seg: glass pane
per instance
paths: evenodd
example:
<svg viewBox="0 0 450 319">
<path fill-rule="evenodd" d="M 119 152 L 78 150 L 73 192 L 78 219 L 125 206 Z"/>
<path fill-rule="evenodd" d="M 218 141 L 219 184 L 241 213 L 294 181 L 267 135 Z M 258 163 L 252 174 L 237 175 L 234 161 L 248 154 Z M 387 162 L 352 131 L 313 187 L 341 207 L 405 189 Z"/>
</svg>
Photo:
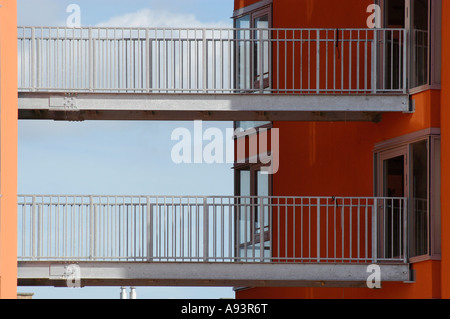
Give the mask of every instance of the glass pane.
<svg viewBox="0 0 450 319">
<path fill-rule="evenodd" d="M 239 230 L 238 234 L 239 236 L 238 243 L 239 241 L 239 246 L 238 257 L 251 257 L 251 241 L 253 224 L 252 219 L 253 212 L 252 202 L 250 198 L 240 198 L 239 221 Z M 240 173 L 240 180 L 239 184 L 240 190 L 240 196 L 247 196 L 247 197 L 251 195 L 251 172 L 247 170 L 241 170 Z"/>
<path fill-rule="evenodd" d="M 413 13 L 412 26 L 411 28 L 413 33 L 412 60 L 412 72 L 411 87 L 415 87 L 427 84 L 428 82 L 428 51 L 429 47 L 428 43 L 429 39 L 428 30 L 429 10 L 428 5 L 428 0 L 413 0 Z"/>
<path fill-rule="evenodd" d="M 235 26 L 238 30 L 236 32 L 236 66 L 237 70 L 236 89 L 247 90 L 251 88 L 251 73 L 250 69 L 251 63 L 251 42 L 249 41 L 251 37 L 250 29 L 250 15 L 247 15 L 235 20 Z"/>
<path fill-rule="evenodd" d="M 269 74 L 270 46 L 269 42 L 264 40 L 269 39 L 269 30 L 251 32 L 246 28 L 258 28 L 265 29 L 269 28 L 269 16 L 265 15 L 254 19 L 252 25 L 250 15 L 247 15 L 235 20 L 235 28 L 242 28 L 246 30 L 238 30 L 236 36 L 237 41 L 236 50 L 237 54 L 236 59 L 237 76 L 236 83 L 236 88 L 238 92 L 242 90 L 247 92 L 251 90 L 259 89 L 261 85 L 259 74 L 261 73 L 261 69 L 260 62 L 262 57 L 263 83 L 264 88 L 269 87 Z M 250 128 L 254 128 L 271 123 L 264 121 L 246 121 L 242 122 L 237 122 L 237 127 L 246 130 Z M 257 41 L 262 38 L 263 42 Z"/>
<path fill-rule="evenodd" d="M 405 26 L 405 0 L 387 0 L 385 5 L 386 6 L 385 15 L 385 19 L 386 23 L 385 27 L 390 28 L 404 28 Z"/>
<path fill-rule="evenodd" d="M 385 244 L 384 249 L 384 258 L 395 258 L 400 256 L 401 254 L 403 244 L 401 227 L 403 218 L 403 210 L 400 206 L 400 201 L 396 200 L 387 200 L 383 208 L 383 215 L 382 213 L 384 238 Z M 405 175 L 404 156 L 399 156 L 384 161 L 383 170 L 384 189 L 383 191 L 385 197 L 403 197 L 405 193 L 404 184 Z"/>
<path fill-rule="evenodd" d="M 431 179 L 431 186 L 432 214 L 432 219 L 433 223 L 432 228 L 433 238 L 433 251 L 430 252 L 433 254 L 441 254 L 441 188 L 441 140 L 437 138 L 433 138 L 433 161 Z"/>
<path fill-rule="evenodd" d="M 272 123 L 269 121 L 237 121 L 236 124 L 236 128 L 240 128 L 244 130 L 247 130 L 251 128 L 255 128 Z"/>
<path fill-rule="evenodd" d="M 269 187 L 270 185 L 269 174 L 264 174 L 259 171 L 257 173 L 257 196 L 262 197 L 259 200 L 258 210 L 259 214 L 258 215 L 257 226 L 260 236 L 264 236 L 263 240 L 264 242 L 264 257 L 270 257 L 270 233 L 269 235 L 270 227 L 270 199 L 267 197 L 270 196 L 270 191 Z"/>
<path fill-rule="evenodd" d="M 255 31 L 254 40 L 255 38 L 254 47 L 255 53 L 254 64 L 254 72 L 253 72 L 255 84 L 255 89 L 259 89 L 261 85 L 260 78 L 261 72 L 263 75 L 263 87 L 266 88 L 269 86 L 269 46 L 269 30 L 267 30 L 269 27 L 269 19 L 268 15 L 264 15 L 266 16 L 259 17 L 255 19 L 254 24 L 254 28 L 264 29 Z"/>
<path fill-rule="evenodd" d="M 385 58 L 384 83 L 383 87 L 386 89 L 399 89 L 403 80 L 401 76 L 402 72 L 398 72 L 403 69 L 403 54 L 400 53 L 403 51 L 402 40 L 400 37 L 398 32 L 384 32 L 379 34 L 382 38 L 380 44 L 382 47 Z M 385 28 L 405 28 L 406 23 L 405 20 L 405 0 L 386 0 L 385 21 Z"/>
<path fill-rule="evenodd" d="M 398 157 L 392 158 L 384 161 L 384 197 L 404 197 L 404 156 L 400 156 Z"/>
<path fill-rule="evenodd" d="M 262 172 L 258 171 L 257 180 L 258 178 L 257 185 L 257 196 L 265 196 L 265 197 L 269 196 L 269 175 L 267 174 L 263 174 Z"/>
<path fill-rule="evenodd" d="M 262 201 L 262 205 L 264 212 L 264 225 L 265 230 L 268 230 L 269 222 L 269 214 L 268 199 L 267 197 L 270 196 L 269 185 L 269 175 L 258 172 L 257 179 L 257 196 L 262 197 L 266 197 L 259 200 Z M 262 228 L 260 224 L 258 224 L 258 228 Z"/>
<path fill-rule="evenodd" d="M 429 223 L 428 210 L 428 144 L 426 140 L 411 145 L 412 157 L 412 186 L 411 215 L 410 219 L 411 223 L 411 237 L 411 257 L 424 255 L 428 254 L 428 228 Z"/>
<path fill-rule="evenodd" d="M 240 196 L 250 196 L 251 194 L 250 174 L 250 171 L 246 170 L 242 170 L 241 172 L 240 170 Z"/>
</svg>

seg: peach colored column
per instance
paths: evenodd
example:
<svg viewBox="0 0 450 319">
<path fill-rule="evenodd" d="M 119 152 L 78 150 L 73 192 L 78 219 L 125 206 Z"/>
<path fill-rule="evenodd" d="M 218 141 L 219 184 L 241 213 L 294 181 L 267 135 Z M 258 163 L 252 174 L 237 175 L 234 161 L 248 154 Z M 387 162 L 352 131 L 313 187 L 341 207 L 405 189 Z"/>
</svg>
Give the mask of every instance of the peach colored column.
<svg viewBox="0 0 450 319">
<path fill-rule="evenodd" d="M 0 232 L 0 299 L 15 299 L 17 294 L 17 174 L 18 113 L 17 80 L 17 6 L 16 0 L 0 0 L 0 66 L 1 70 L 0 81 L 1 98 L 0 131 L 0 193 L 2 194 L 0 210 L 1 217 Z"/>
</svg>

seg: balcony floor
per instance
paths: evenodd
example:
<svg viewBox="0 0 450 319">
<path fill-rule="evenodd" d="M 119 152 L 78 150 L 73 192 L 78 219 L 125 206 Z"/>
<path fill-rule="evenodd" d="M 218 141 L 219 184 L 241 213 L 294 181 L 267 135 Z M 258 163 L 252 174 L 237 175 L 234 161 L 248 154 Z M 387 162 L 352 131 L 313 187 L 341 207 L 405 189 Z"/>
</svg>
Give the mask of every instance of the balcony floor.
<svg viewBox="0 0 450 319">
<path fill-rule="evenodd" d="M 367 272 L 367 264 L 342 264 L 318 263 L 314 264 L 254 263 L 168 263 L 122 262 L 76 262 L 81 271 L 81 286 L 119 286 L 124 284 L 135 286 L 205 286 L 240 287 L 367 287 L 366 282 L 370 273 Z M 70 262 L 18 262 L 18 286 L 66 286 L 68 277 L 66 269 Z M 381 264 L 381 282 L 408 282 L 410 278 L 409 266 L 405 264 Z"/>
<path fill-rule="evenodd" d="M 155 94 L 137 93 L 81 93 L 21 92 L 19 96 L 19 119 L 36 120 L 35 119 L 69 121 L 100 120 L 197 120 L 220 121 L 251 121 L 255 120 L 274 121 L 379 121 L 382 113 L 387 112 L 410 112 L 409 96 L 405 94 L 272 94 L 225 94 L 221 93 L 195 94 L 159 93 Z"/>
</svg>

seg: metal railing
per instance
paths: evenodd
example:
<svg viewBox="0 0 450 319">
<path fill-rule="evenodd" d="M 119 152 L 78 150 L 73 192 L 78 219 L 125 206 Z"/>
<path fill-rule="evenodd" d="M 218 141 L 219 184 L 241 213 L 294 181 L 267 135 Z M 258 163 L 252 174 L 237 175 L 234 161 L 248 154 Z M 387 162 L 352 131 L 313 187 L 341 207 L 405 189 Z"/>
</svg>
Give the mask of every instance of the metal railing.
<svg viewBox="0 0 450 319">
<path fill-rule="evenodd" d="M 18 27 L 19 92 L 109 92 L 132 93 L 300 93 L 304 94 L 331 93 L 363 94 L 393 92 L 407 92 L 406 43 L 406 30 L 401 29 L 164 29 L 27 27 Z"/>
<path fill-rule="evenodd" d="M 403 198 L 273 197 L 161 197 L 139 196 L 72 196 L 20 195 L 18 199 L 19 241 L 19 261 L 129 261 L 152 262 L 252 262 L 348 263 L 407 262 L 407 200 Z"/>
</svg>

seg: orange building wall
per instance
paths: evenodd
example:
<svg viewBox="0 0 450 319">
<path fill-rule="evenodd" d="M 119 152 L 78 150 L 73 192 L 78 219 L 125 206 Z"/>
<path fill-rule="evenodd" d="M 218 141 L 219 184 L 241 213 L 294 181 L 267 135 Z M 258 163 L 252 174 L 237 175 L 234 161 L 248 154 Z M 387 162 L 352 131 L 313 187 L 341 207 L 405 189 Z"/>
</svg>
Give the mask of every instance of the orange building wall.
<svg viewBox="0 0 450 319">
<path fill-rule="evenodd" d="M 439 113 L 440 107 L 440 92 L 428 90 L 413 96 L 416 101 L 416 112 L 412 114 L 385 114 L 381 123 L 357 122 L 337 122 L 333 123 L 319 122 L 275 122 L 274 127 L 280 128 L 280 170 L 273 178 L 273 196 L 343 196 L 356 197 L 373 196 L 373 149 L 375 144 L 395 137 L 432 127 L 440 127 Z M 427 261 L 412 265 L 417 277 L 417 282 L 413 284 L 400 284 L 386 283 L 383 290 L 355 289 L 332 289 L 324 288 L 306 289 L 302 288 L 286 290 L 278 293 L 269 289 L 259 289 L 261 299 L 269 296 L 265 294 L 287 295 L 291 298 L 302 298 L 306 296 L 317 298 L 339 298 L 343 296 L 350 298 L 440 298 L 440 261 Z M 248 290 L 238 294 L 239 298 L 250 297 L 252 293 L 257 294 L 257 290 Z"/>
<path fill-rule="evenodd" d="M 360 15 L 365 12 L 368 5 L 374 3 L 373 0 L 359 0 L 357 1 L 351 0 L 273 0 L 273 28 L 326 28 L 366 28 L 367 15 Z M 234 0 L 236 10 L 259 2 L 259 0 Z"/>
<path fill-rule="evenodd" d="M 415 265 L 415 269 L 417 273 L 417 281 L 413 284 L 404 284 L 386 283 L 382 284 L 382 289 L 373 290 L 366 288 L 256 288 L 237 291 L 236 296 L 239 299 L 425 299 L 440 298 L 440 287 L 439 283 L 440 263 L 430 261 L 421 263 Z"/>
<path fill-rule="evenodd" d="M 280 129 L 280 169 L 273 179 L 273 196 L 373 196 L 373 149 L 376 143 L 424 129 L 441 127 L 441 115 L 450 121 L 450 115 L 446 109 L 439 106 L 450 103 L 450 94 L 435 90 L 429 90 L 413 95 L 417 108 L 413 114 L 384 114 L 380 123 L 357 122 L 275 122 L 273 126 Z M 450 256 L 450 248 L 443 242 L 450 242 L 450 238 L 442 238 L 443 261 L 426 261 L 414 264 L 413 268 L 416 272 L 416 282 L 412 284 L 384 283 L 382 290 L 346 288 L 262 288 L 237 291 L 236 298 L 419 298 L 423 299 L 450 296 L 450 274 L 446 274 L 445 269 L 450 269 L 445 256 L 446 251 Z M 366 7 L 374 1 L 290 0 L 274 0 L 273 9 L 273 28 L 366 28 L 367 16 Z M 445 196 L 442 196 L 442 234 L 448 234 L 450 222 L 446 216 L 450 203 L 445 205 Z M 445 155 L 445 147 L 450 148 L 445 142 L 445 137 L 443 132 L 442 159 L 443 167 L 442 180 L 450 174 L 450 168 L 445 167 L 445 160 L 450 154 Z M 450 43 L 444 46 L 443 57 L 450 56 Z M 442 14 L 450 13 L 448 1 Z M 446 192 L 443 182 L 442 193 Z M 445 121 L 442 127 L 445 133 Z"/>
<path fill-rule="evenodd" d="M 412 97 L 416 102 L 416 111 L 411 114 L 384 114 L 381 123 L 360 122 L 275 122 L 274 127 L 280 128 L 280 170 L 274 177 L 274 196 L 373 196 L 373 149 L 376 143 L 431 127 L 440 127 L 440 90 L 427 90 Z"/>
<path fill-rule="evenodd" d="M 0 210 L 1 217 L 0 224 L 0 299 L 15 299 L 17 291 L 17 221 L 16 217 L 17 211 L 17 133 L 18 127 L 17 74 L 17 6 L 15 0 L 0 0 L 0 66 L 1 70 L 0 83 L 1 96 L 0 149 L 0 193 L 2 194 Z"/>
<path fill-rule="evenodd" d="M 442 239 L 442 259 L 441 263 L 442 279 L 442 298 L 450 299 L 450 209 L 450 202 L 448 194 L 450 194 L 450 107 L 450 59 L 447 57 L 450 57 L 450 22 L 448 18 L 450 15 L 450 1 L 444 0 L 442 3 L 442 56 L 443 58 L 442 63 L 441 106 L 441 139 L 442 137 L 441 146 L 442 150 L 441 159 L 441 210 L 442 214 L 441 219 L 442 229 L 441 227 Z"/>
<path fill-rule="evenodd" d="M 338 0 L 273 0 L 273 27 L 276 28 L 367 28 L 366 22 L 369 14 L 366 14 L 367 6 L 375 2 L 372 0 Z"/>
<path fill-rule="evenodd" d="M 259 0 L 234 0 L 234 6 L 236 9 L 245 7 L 253 4 L 259 2 Z"/>
</svg>

